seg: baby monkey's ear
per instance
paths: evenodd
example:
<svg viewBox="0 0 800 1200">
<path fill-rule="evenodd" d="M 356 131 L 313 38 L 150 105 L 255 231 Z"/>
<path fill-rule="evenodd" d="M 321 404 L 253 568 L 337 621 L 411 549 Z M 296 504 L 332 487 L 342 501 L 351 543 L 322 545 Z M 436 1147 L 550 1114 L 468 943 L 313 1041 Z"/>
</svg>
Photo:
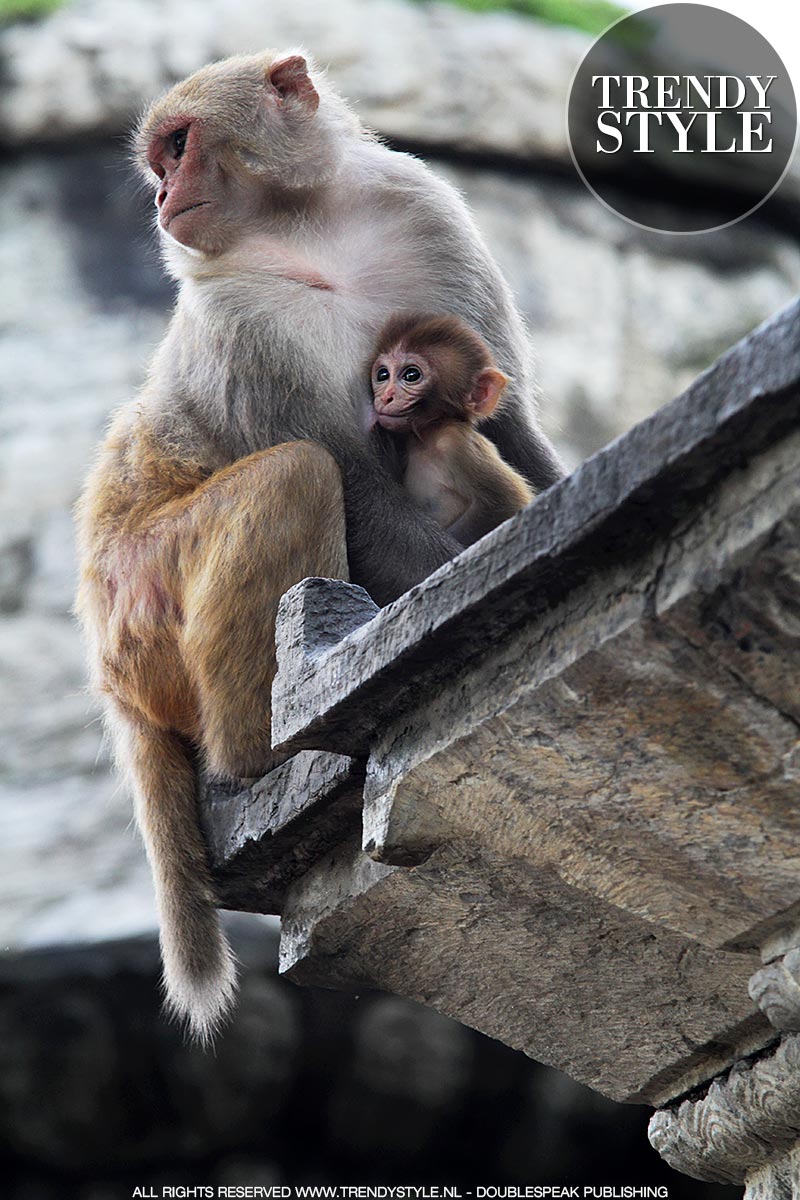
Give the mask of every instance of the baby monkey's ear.
<svg viewBox="0 0 800 1200">
<path fill-rule="evenodd" d="M 488 417 L 494 412 L 502 393 L 509 381 L 508 377 L 495 368 L 486 367 L 478 374 L 473 385 L 468 402 L 468 407 L 477 417 L 482 418 Z"/>
<path fill-rule="evenodd" d="M 273 63 L 268 70 L 266 80 L 279 106 L 289 103 L 294 104 L 306 111 L 308 115 L 314 114 L 319 106 L 319 96 L 310 77 L 308 66 L 305 58 L 300 55 L 292 55 Z"/>
</svg>

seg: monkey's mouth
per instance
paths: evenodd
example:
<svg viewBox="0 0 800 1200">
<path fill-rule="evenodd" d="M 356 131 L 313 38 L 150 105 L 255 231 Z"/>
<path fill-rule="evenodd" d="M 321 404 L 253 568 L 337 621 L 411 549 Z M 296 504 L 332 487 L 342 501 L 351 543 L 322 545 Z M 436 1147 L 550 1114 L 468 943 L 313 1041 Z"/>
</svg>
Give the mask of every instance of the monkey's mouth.
<svg viewBox="0 0 800 1200">
<path fill-rule="evenodd" d="M 392 414 L 384 412 L 380 412 L 376 414 L 376 422 L 384 428 L 391 429 L 408 429 L 411 425 L 411 419 L 409 414 Z"/>
<path fill-rule="evenodd" d="M 202 202 L 197 202 L 180 209 L 176 212 L 168 215 L 166 222 L 164 224 L 164 228 L 167 230 L 174 220 L 178 217 L 196 209 L 209 205 L 211 203 L 207 201 L 200 201 Z"/>
</svg>

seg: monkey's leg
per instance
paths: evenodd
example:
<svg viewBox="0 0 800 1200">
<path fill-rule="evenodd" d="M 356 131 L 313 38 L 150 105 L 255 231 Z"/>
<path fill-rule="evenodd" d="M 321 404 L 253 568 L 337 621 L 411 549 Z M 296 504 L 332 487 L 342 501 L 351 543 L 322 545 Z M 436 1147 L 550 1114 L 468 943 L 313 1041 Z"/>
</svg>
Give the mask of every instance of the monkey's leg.
<svg viewBox="0 0 800 1200">
<path fill-rule="evenodd" d="M 182 519 L 180 551 L 188 560 L 184 568 L 182 652 L 198 699 L 203 750 L 211 773 L 244 777 L 262 774 L 274 765 L 270 742 L 270 691 L 276 668 L 274 630 L 278 602 L 285 591 L 306 576 L 317 575 L 348 579 L 341 477 L 333 458 L 322 447 L 310 442 L 292 442 L 251 456 L 214 475 L 191 497 Z"/>
</svg>

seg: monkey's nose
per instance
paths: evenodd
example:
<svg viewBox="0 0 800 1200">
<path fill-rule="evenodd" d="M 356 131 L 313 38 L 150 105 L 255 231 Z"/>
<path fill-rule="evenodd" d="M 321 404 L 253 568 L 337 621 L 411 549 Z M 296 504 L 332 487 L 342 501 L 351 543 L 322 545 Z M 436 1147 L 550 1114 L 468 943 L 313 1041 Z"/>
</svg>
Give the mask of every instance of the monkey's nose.
<svg viewBox="0 0 800 1200">
<path fill-rule="evenodd" d="M 163 187 L 158 190 L 156 197 L 156 204 L 159 208 L 163 206 L 163 204 L 167 197 L 167 191 L 166 187 Z"/>
</svg>

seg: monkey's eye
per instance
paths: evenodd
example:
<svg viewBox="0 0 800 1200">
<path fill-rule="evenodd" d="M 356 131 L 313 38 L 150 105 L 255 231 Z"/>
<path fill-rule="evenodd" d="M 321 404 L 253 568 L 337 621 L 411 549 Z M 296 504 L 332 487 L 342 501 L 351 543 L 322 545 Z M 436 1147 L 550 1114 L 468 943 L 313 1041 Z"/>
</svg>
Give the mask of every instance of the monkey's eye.
<svg viewBox="0 0 800 1200">
<path fill-rule="evenodd" d="M 390 375 L 389 370 L 385 366 L 381 366 L 376 370 L 375 377 L 376 381 L 381 382 L 388 380 Z"/>
<path fill-rule="evenodd" d="M 401 372 L 401 378 L 406 382 L 412 383 L 417 382 L 422 378 L 422 373 L 418 367 L 414 366 L 408 366 Z"/>
<path fill-rule="evenodd" d="M 175 158 L 179 158 L 183 155 L 186 145 L 188 134 L 188 128 L 183 128 L 173 132 L 169 139 Z"/>
</svg>

